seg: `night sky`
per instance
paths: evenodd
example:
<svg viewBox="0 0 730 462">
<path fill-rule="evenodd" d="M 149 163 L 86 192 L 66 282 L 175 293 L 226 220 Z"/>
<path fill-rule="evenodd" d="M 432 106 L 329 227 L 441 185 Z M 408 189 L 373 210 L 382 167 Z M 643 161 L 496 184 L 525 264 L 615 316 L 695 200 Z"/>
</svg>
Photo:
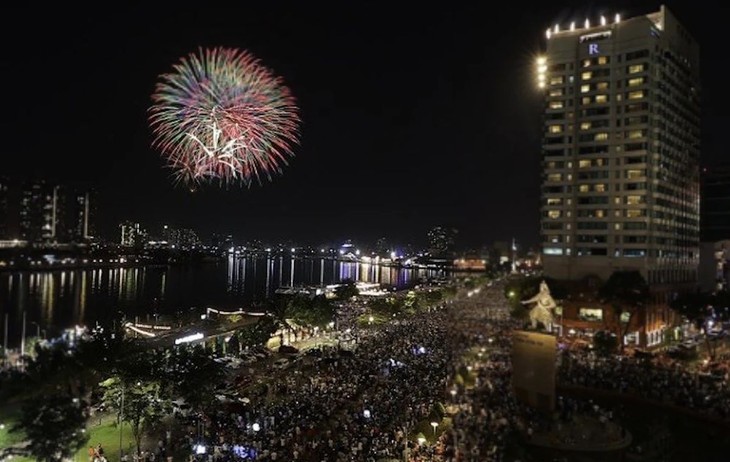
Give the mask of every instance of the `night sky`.
<svg viewBox="0 0 730 462">
<path fill-rule="evenodd" d="M 4 9 L 1 23 L 3 103 L 2 174 L 18 177 L 40 176 L 63 181 L 84 181 L 100 190 L 99 226 L 105 237 L 115 236 L 116 225 L 125 218 L 142 222 L 154 233 L 162 223 L 197 228 L 204 236 L 211 232 L 230 232 L 239 239 L 290 240 L 312 244 L 349 238 L 368 240 L 382 236 L 419 243 L 429 227 L 440 224 L 459 228 L 459 245 L 476 245 L 515 237 L 527 245 L 538 242 L 540 101 L 534 85 L 533 66 L 547 27 L 559 20 L 562 24 L 619 12 L 625 17 L 658 10 L 659 2 L 576 2 L 577 9 L 550 1 L 531 8 L 518 1 L 519 10 L 497 10 L 455 2 L 417 3 L 410 7 L 374 2 L 315 3 L 237 2 L 236 8 L 202 1 L 197 8 L 183 6 L 160 8 L 101 5 L 95 9 L 47 8 L 35 3 L 23 10 Z M 190 51 L 219 45 L 247 48 L 284 79 L 297 98 L 303 120 L 302 141 L 289 167 L 271 183 L 249 189 L 208 187 L 194 192 L 174 185 L 157 152 L 150 148 L 151 135 L 146 117 L 157 76 Z M 726 85 L 728 7 L 699 8 L 693 2 L 666 2 L 702 45 L 703 103 L 703 154 L 706 164 L 725 156 L 724 130 L 728 127 L 730 98 Z"/>
</svg>

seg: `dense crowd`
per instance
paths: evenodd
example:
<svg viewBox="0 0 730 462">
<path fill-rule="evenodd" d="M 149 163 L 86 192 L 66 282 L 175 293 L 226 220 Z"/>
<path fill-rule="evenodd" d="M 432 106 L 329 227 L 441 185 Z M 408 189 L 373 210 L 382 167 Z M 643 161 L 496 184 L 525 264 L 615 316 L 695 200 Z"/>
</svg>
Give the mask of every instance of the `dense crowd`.
<svg viewBox="0 0 730 462">
<path fill-rule="evenodd" d="M 639 359 L 624 356 L 598 357 L 589 352 L 572 352 L 564 354 L 565 358 L 559 371 L 559 379 L 561 383 L 634 395 L 650 400 L 689 409 L 724 420 L 730 419 L 730 388 L 726 377 L 704 374 L 697 370 L 688 369 L 686 365 L 676 361 Z"/>
</svg>

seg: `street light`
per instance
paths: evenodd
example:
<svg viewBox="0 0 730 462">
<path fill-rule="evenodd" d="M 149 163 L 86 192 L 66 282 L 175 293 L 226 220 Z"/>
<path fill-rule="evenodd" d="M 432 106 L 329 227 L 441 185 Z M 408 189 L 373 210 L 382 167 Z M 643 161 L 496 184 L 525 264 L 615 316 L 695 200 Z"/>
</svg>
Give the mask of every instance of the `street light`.
<svg viewBox="0 0 730 462">
<path fill-rule="evenodd" d="M 430 423 L 433 428 L 434 436 L 434 438 L 436 434 L 436 430 L 438 426 L 438 422 L 433 421 L 433 422 Z"/>
</svg>

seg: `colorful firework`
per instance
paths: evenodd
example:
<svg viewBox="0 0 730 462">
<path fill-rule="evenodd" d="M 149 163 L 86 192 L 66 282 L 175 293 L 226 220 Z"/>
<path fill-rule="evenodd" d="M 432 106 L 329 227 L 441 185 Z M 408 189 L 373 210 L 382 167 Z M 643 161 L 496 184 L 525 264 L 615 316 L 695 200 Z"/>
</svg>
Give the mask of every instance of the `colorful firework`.
<svg viewBox="0 0 730 462">
<path fill-rule="evenodd" d="M 192 185 L 215 182 L 227 185 L 238 184 L 249 186 L 254 182 L 261 183 L 263 178 L 271 180 L 273 173 L 280 173 L 288 158 L 294 156 L 292 148 L 298 143 L 299 116 L 297 107 L 289 89 L 253 55 L 246 51 L 221 47 L 192 53 L 173 66 L 174 72 L 162 75 L 153 94 L 149 120 L 154 134 L 153 146 L 160 151 L 177 180 Z"/>
</svg>

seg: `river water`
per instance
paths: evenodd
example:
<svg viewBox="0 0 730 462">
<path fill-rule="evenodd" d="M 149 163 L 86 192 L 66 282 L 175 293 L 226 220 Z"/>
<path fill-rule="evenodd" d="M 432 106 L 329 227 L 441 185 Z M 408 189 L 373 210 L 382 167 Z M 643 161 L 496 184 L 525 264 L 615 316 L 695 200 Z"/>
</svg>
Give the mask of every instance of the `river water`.
<svg viewBox="0 0 730 462">
<path fill-rule="evenodd" d="M 136 316 L 145 319 L 154 313 L 171 314 L 195 307 L 211 306 L 224 309 L 247 307 L 270 296 L 279 286 L 317 285 L 337 283 L 345 279 L 367 282 L 376 282 L 389 286 L 404 288 L 417 284 L 421 278 L 441 276 L 437 270 L 396 268 L 353 262 L 343 262 L 327 259 L 301 259 L 281 257 L 259 258 L 230 256 L 217 262 L 186 266 L 85 269 L 0 273 L 0 329 L 4 329 L 5 313 L 8 317 L 8 347 L 17 346 L 21 336 L 24 311 L 26 318 L 26 336 L 52 335 L 76 324 L 92 325 L 118 318 L 122 312 L 129 318 Z"/>
</svg>

